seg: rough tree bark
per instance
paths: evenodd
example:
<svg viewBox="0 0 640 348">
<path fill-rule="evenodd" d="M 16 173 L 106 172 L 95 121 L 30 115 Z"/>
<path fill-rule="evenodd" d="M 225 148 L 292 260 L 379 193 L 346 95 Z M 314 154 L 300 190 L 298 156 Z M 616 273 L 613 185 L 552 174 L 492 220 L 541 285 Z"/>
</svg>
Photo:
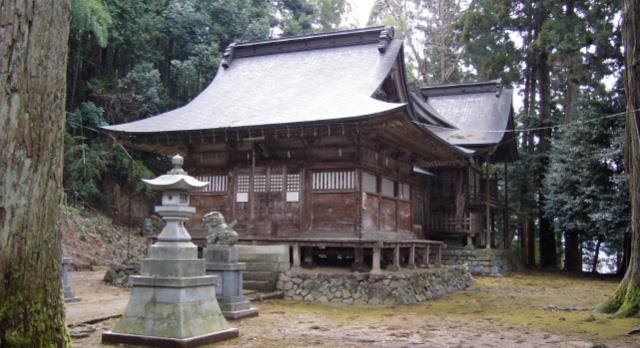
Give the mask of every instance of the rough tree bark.
<svg viewBox="0 0 640 348">
<path fill-rule="evenodd" d="M 538 193 L 539 229 L 539 239 L 540 267 L 544 269 L 557 269 L 557 258 L 555 234 L 550 219 L 546 214 L 545 205 L 546 198 L 542 189 L 542 185 L 549 162 L 549 156 L 551 140 L 551 129 L 543 129 L 538 133 L 539 139 L 539 152 L 541 169 L 536 181 L 536 189 Z M 551 114 L 551 93 L 550 74 L 548 62 L 548 55 L 546 51 L 541 51 L 537 60 L 539 76 L 540 108 L 540 118 L 541 124 L 545 125 L 550 120 Z"/>
<path fill-rule="evenodd" d="M 625 81 L 625 86 L 627 101 L 627 115 L 625 131 L 625 154 L 629 176 L 629 184 L 631 203 L 631 224 L 632 228 L 630 261 L 625 276 L 615 292 L 610 299 L 598 305 L 597 309 L 604 312 L 615 313 L 619 316 L 632 316 L 640 314 L 640 110 L 640 50 L 640 3 L 636 0 L 623 0 L 623 19 L 622 34 L 625 47 L 626 68 Z"/>
<path fill-rule="evenodd" d="M 22 346 L 35 347 L 65 346 L 64 312 L 60 276 L 61 254 L 61 236 L 56 225 L 62 190 L 62 165 L 67 45 L 71 7 L 70 0 L 4 0 L 0 6 L 0 150 L 0 174 L 2 181 L 0 188 L 0 347 Z"/>
<path fill-rule="evenodd" d="M 580 233 L 574 230 L 569 231 L 565 232 L 565 257 L 564 270 L 568 272 L 574 273 L 582 271 L 582 254 L 580 246 Z"/>
</svg>

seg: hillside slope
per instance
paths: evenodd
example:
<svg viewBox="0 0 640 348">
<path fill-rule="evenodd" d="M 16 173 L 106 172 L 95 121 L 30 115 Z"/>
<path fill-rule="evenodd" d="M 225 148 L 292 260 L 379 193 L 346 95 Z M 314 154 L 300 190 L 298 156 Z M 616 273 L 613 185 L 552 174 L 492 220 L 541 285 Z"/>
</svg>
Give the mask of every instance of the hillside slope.
<svg viewBox="0 0 640 348">
<path fill-rule="evenodd" d="M 127 260 L 139 260 L 145 255 L 146 245 L 145 237 L 141 236 L 141 229 L 128 227 L 114 224 L 111 219 L 98 213 L 79 208 L 66 206 L 61 209 L 60 225 L 63 236 L 63 254 L 72 258 L 72 270 L 94 270 L 96 266 L 105 266 L 113 263 L 120 264 Z"/>
</svg>

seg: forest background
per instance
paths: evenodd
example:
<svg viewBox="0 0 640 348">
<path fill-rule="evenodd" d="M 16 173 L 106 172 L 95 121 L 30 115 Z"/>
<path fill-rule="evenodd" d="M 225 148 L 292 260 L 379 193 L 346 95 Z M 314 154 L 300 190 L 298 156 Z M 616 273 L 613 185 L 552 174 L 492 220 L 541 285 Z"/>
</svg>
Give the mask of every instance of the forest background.
<svg viewBox="0 0 640 348">
<path fill-rule="evenodd" d="M 496 218 L 498 247 L 516 250 L 527 266 L 546 269 L 563 269 L 570 272 L 616 272 L 624 275 L 630 236 L 628 188 L 624 164 L 624 120 L 625 100 L 623 84 L 624 61 L 620 28 L 622 6 L 618 1 L 568 0 L 373 0 L 366 25 L 394 25 L 397 36 L 404 37 L 410 87 L 498 79 L 519 92 L 516 119 L 519 160 L 508 165 L 509 181 L 505 188 L 502 165 L 489 168 L 501 178 L 500 191 L 508 190 L 510 204 Z M 121 223 L 139 226 L 141 233 L 152 228 L 146 218 L 152 197 L 138 180 L 166 170 L 167 160 L 154 155 L 126 149 L 100 130 L 101 126 L 131 121 L 184 105 L 208 85 L 215 75 L 224 49 L 233 42 L 347 29 L 357 26 L 352 9 L 364 5 L 342 0 L 73 0 L 67 76 L 64 186 L 66 203 L 105 212 Z"/>
</svg>

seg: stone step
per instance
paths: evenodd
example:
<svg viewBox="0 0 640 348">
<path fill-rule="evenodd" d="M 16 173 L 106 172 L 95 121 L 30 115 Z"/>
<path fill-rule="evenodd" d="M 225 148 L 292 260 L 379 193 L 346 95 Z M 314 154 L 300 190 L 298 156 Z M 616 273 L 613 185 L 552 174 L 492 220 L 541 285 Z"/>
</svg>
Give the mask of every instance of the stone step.
<svg viewBox="0 0 640 348">
<path fill-rule="evenodd" d="M 243 279 L 243 286 L 246 290 L 247 289 L 255 290 L 263 292 L 271 292 L 275 291 L 275 282 L 271 281 L 262 281 L 252 280 L 244 281 Z"/>
<path fill-rule="evenodd" d="M 277 278 L 278 274 L 277 272 L 263 271 L 245 271 L 243 274 L 243 279 L 246 280 L 268 281 L 270 280 L 275 281 Z"/>
<path fill-rule="evenodd" d="M 246 262 L 246 271 L 258 271 L 267 272 L 265 271 L 273 272 L 277 272 L 279 267 L 278 263 L 272 262 Z"/>
</svg>

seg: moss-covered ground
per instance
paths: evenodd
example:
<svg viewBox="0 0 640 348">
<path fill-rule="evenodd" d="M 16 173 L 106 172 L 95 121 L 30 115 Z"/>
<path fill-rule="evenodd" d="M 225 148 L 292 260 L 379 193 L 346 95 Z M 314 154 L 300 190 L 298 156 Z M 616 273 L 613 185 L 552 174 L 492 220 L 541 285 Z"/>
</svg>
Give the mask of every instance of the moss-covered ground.
<svg viewBox="0 0 640 348">
<path fill-rule="evenodd" d="M 258 304 L 262 318 L 275 315 L 282 318 L 270 323 L 283 322 L 282 331 L 290 333 L 281 337 L 286 340 L 299 335 L 304 342 L 318 344 L 334 338 L 340 340 L 350 337 L 369 337 L 371 342 L 362 339 L 344 340 L 343 344 L 391 343 L 394 339 L 393 333 L 400 333 L 399 341 L 410 344 L 415 343 L 471 346 L 482 345 L 510 346 L 515 344 L 527 346 L 552 346 L 556 345 L 587 346 L 602 344 L 609 346 L 640 346 L 640 337 L 626 334 L 640 325 L 639 318 L 622 319 L 592 311 L 594 306 L 612 294 L 619 281 L 590 278 L 568 277 L 564 274 L 546 273 L 517 273 L 504 278 L 476 277 L 473 288 L 416 305 L 385 307 L 366 307 L 325 305 L 286 301 L 269 301 Z M 245 333 L 251 335 L 253 325 L 247 322 Z M 418 341 L 414 342 L 401 339 L 413 336 Z M 306 324 L 306 330 L 295 329 Z M 242 322 L 237 325 L 242 329 L 246 323 Z M 447 340 L 447 335 L 453 336 L 454 340 Z M 292 325 L 286 325 L 287 318 Z"/>
<path fill-rule="evenodd" d="M 592 347 L 596 346 L 623 347 L 640 347 L 640 335 L 626 335 L 629 331 L 640 326 L 640 318 L 619 319 L 610 315 L 597 313 L 593 309 L 596 304 L 607 298 L 616 288 L 619 281 L 572 277 L 551 273 L 517 273 L 504 278 L 476 277 L 473 288 L 415 305 L 384 307 L 370 307 L 339 305 L 326 305 L 280 300 L 271 300 L 252 304 L 260 310 L 260 316 L 230 323 L 240 329 L 240 338 L 217 344 L 216 347 L 292 347 L 309 346 L 332 347 L 372 346 L 393 347 L 415 346 L 440 347 Z M 73 342 L 78 346 L 99 346 L 99 329 L 93 338 Z M 115 322 L 104 322 L 105 330 Z"/>
</svg>

